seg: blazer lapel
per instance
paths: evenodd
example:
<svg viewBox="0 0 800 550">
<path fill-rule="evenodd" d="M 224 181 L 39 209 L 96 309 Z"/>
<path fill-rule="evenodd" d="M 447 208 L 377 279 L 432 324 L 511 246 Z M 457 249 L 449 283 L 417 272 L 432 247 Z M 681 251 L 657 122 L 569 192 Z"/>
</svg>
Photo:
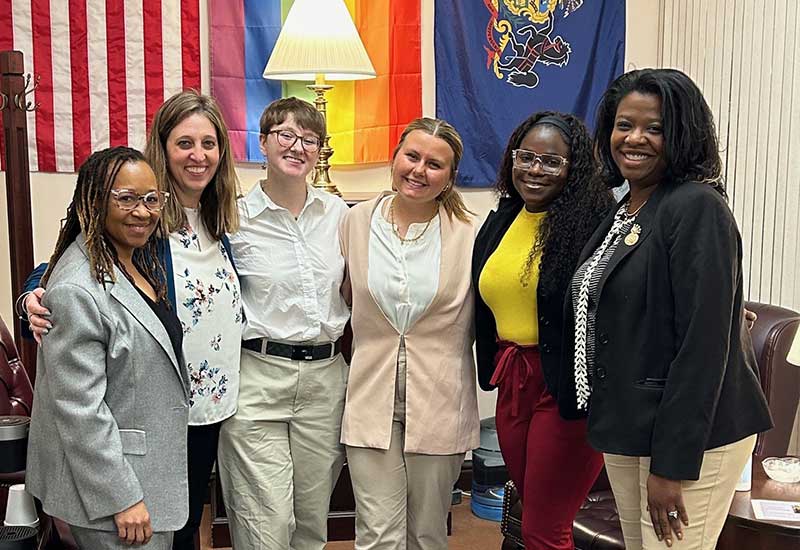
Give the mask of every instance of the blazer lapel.
<svg viewBox="0 0 800 550">
<path fill-rule="evenodd" d="M 170 339 L 162 323 L 131 283 L 123 274 L 117 271 L 117 280 L 110 290 L 111 296 L 119 302 L 151 335 L 168 356 L 176 373 L 184 384 L 186 390 L 186 380 L 172 347 Z"/>
<path fill-rule="evenodd" d="M 637 215 L 634 224 L 639 226 L 641 229 L 638 240 L 633 244 L 629 244 L 625 243 L 625 235 L 622 236 L 619 243 L 601 276 L 598 287 L 598 296 L 601 292 L 606 281 L 623 259 L 640 247 L 650 234 L 652 230 L 653 225 L 659 204 L 666 191 L 666 185 L 662 184 L 655 190 Z M 623 199 L 622 204 L 629 198 L 629 194 Z"/>
<path fill-rule="evenodd" d="M 169 358 L 173 368 L 181 381 L 185 393 L 188 398 L 188 380 L 172 348 L 169 337 L 162 323 L 140 295 L 129 280 L 115 267 L 116 282 L 111 284 L 110 295 L 117 301 L 147 330 L 158 344 L 165 352 Z M 84 238 L 81 233 L 76 239 L 83 254 L 88 257 Z"/>
<path fill-rule="evenodd" d="M 452 278 L 462 278 L 465 267 L 463 260 L 464 249 L 454 242 L 455 238 L 454 222 L 447 213 L 445 209 L 440 204 L 439 209 L 439 215 L 441 238 L 441 246 L 439 276 L 437 290 L 433 298 L 426 308 L 414 322 L 408 328 L 406 332 L 410 332 L 417 323 L 434 310 L 437 304 L 442 298 L 445 288 L 457 284 Z"/>
</svg>

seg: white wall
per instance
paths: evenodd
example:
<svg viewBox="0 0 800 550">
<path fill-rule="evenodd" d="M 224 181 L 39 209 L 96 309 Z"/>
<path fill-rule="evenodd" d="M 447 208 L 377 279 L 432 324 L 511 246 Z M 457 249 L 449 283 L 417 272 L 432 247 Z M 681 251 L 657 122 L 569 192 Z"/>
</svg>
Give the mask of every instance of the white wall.
<svg viewBox="0 0 800 550">
<path fill-rule="evenodd" d="M 64 215 L 74 189 L 75 174 L 56 174 L 32 173 L 31 178 L 32 212 L 35 262 L 46 261 L 54 247 L 59 228 L 59 221 Z M 658 10 L 652 8 L 657 0 L 627 0 L 626 68 L 654 66 L 658 60 L 659 28 Z M 334 167 L 331 172 L 332 178 L 343 192 L 376 192 L 388 187 L 389 165 L 370 165 L 363 167 Z M 435 81 L 433 45 L 433 0 L 422 0 L 422 56 L 423 114 L 435 115 Z M 10 281 L 10 265 L 5 190 L 5 173 L 0 171 L 0 210 L 2 217 L 0 224 L 0 315 L 10 323 L 13 302 Z M 489 190 L 463 190 L 468 208 L 484 216 L 494 207 L 494 198 Z M 205 2 L 201 2 L 201 50 L 203 74 L 202 90 L 209 91 L 206 10 Z M 244 191 L 248 190 L 259 179 L 261 171 L 256 164 L 242 164 L 237 169 Z M 482 416 L 492 416 L 494 408 L 494 393 L 488 394 L 481 392 L 479 403 Z"/>
</svg>

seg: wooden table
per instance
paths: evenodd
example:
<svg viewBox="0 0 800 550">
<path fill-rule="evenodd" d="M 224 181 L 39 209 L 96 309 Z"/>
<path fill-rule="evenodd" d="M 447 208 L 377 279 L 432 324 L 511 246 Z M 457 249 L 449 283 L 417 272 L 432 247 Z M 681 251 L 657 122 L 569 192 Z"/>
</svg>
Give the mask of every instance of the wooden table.
<svg viewBox="0 0 800 550">
<path fill-rule="evenodd" d="M 800 522 L 781 522 L 756 519 L 752 508 L 751 499 L 800 501 L 800 483 L 783 483 L 772 480 L 765 473 L 761 463 L 763 456 L 753 456 L 752 490 L 748 492 L 736 492 L 724 527 L 717 546 L 717 550 L 781 550 L 785 549 L 800 550 Z"/>
</svg>

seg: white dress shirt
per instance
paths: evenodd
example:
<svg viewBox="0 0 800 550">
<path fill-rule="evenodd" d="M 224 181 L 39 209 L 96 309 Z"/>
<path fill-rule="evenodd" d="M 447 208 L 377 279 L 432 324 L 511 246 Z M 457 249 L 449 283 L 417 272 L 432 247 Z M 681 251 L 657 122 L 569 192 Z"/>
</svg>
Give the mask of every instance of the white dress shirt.
<svg viewBox="0 0 800 550">
<path fill-rule="evenodd" d="M 240 229 L 230 240 L 241 283 L 246 322 L 243 335 L 244 339 L 264 338 L 285 342 L 331 342 L 341 337 L 350 312 L 340 292 L 344 272 L 344 262 L 339 243 L 339 223 L 349 208 L 340 197 L 307 186 L 306 201 L 297 219 L 286 209 L 274 203 L 258 184 L 239 201 Z"/>
<path fill-rule="evenodd" d="M 183 328 L 183 353 L 190 379 L 190 400 L 189 425 L 204 425 L 222 421 L 235 413 L 237 408 L 242 327 L 242 312 L 239 280 L 223 243 L 212 239 L 201 220 L 197 209 L 185 208 L 188 225 L 168 235 L 172 260 L 177 314 Z"/>
<path fill-rule="evenodd" d="M 439 215 L 435 216 L 425 231 L 427 223 L 410 223 L 406 236 L 406 242 L 402 243 L 391 224 L 383 215 L 382 211 L 394 197 L 386 196 L 372 214 L 369 242 L 368 284 L 374 299 L 389 321 L 400 334 L 404 334 L 429 306 L 438 289 L 441 255 L 441 237 Z"/>
</svg>

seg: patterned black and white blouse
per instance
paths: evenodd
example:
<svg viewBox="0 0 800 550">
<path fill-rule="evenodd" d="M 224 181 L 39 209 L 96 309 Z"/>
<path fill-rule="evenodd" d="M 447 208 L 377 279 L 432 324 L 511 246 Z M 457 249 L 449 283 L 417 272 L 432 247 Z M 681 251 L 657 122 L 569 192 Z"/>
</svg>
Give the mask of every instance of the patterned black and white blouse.
<svg viewBox="0 0 800 550">
<path fill-rule="evenodd" d="M 575 351 L 574 355 L 575 373 L 575 382 L 578 410 L 586 410 L 591 392 L 591 384 L 590 374 L 593 373 L 595 349 L 595 323 L 599 284 L 605 270 L 621 239 L 632 231 L 636 216 L 627 214 L 627 202 L 619 208 L 609 231 L 601 244 L 577 270 L 571 283 L 572 300 L 575 319 Z"/>
</svg>

